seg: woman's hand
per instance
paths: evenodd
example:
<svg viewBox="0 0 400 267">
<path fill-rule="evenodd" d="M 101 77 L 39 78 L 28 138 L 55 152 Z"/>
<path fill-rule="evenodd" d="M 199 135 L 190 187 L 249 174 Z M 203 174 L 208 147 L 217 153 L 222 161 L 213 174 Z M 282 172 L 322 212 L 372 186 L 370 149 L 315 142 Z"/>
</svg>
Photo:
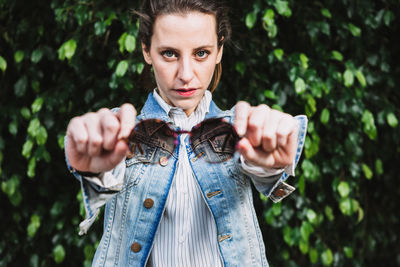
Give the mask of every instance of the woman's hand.
<svg viewBox="0 0 400 267">
<path fill-rule="evenodd" d="M 295 156 L 297 144 L 297 125 L 295 120 L 291 115 L 272 109 L 266 105 L 260 105 L 255 107 L 251 106 L 246 102 L 241 101 L 236 104 L 235 127 L 236 131 L 242 138 L 238 145 L 238 150 L 246 160 L 255 165 L 266 168 L 281 168 L 290 165 L 293 161 Z"/>
<path fill-rule="evenodd" d="M 134 127 L 137 113 L 133 105 L 129 104 L 122 105 L 117 113 L 113 113 L 108 109 L 101 109 L 96 112 L 92 112 L 73 118 L 70 122 L 67 129 L 67 140 L 66 153 L 71 167 L 82 172 L 88 172 L 97 173 L 111 170 L 122 161 L 128 150 L 128 144 L 122 139 L 128 137 Z"/>
</svg>

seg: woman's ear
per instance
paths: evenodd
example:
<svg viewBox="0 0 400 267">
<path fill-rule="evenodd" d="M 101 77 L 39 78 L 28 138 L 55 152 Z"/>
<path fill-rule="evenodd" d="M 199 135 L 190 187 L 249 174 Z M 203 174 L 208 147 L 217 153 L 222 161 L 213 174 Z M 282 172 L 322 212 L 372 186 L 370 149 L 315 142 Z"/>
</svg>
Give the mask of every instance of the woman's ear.
<svg viewBox="0 0 400 267">
<path fill-rule="evenodd" d="M 143 42 L 141 43 L 142 47 L 142 52 L 144 57 L 144 61 L 145 60 L 147 64 L 152 65 L 152 60 L 150 54 L 150 47 L 147 47 Z"/>
</svg>

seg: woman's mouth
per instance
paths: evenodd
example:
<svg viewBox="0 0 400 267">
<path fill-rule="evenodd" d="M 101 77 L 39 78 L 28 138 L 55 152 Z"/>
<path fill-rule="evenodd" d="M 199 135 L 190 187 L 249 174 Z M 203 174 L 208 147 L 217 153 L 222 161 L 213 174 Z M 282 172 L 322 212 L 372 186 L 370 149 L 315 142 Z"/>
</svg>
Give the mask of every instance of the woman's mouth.
<svg viewBox="0 0 400 267">
<path fill-rule="evenodd" d="M 194 88 L 181 88 L 179 89 L 175 89 L 176 92 L 181 96 L 188 97 L 193 95 L 196 91 L 196 89 Z"/>
</svg>

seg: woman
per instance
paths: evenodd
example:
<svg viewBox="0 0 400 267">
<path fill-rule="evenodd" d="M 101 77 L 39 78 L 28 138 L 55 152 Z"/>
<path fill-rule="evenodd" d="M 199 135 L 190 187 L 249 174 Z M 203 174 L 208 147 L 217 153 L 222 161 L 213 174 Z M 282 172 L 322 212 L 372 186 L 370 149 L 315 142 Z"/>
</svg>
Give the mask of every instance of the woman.
<svg viewBox="0 0 400 267">
<path fill-rule="evenodd" d="M 87 218 L 81 225 L 81 233 L 85 233 L 96 217 L 100 207 L 106 203 L 104 219 L 104 232 L 93 262 L 94 266 L 268 266 L 263 241 L 253 206 L 250 181 L 254 183 L 257 189 L 274 201 L 278 201 L 295 189 L 283 182 L 298 161 L 304 139 L 306 119 L 303 115 L 296 118 L 263 105 L 253 107 L 241 101 L 231 111 L 222 111 L 213 103 L 211 92 L 218 83 L 224 43 L 229 40 L 230 32 L 226 9 L 214 0 L 146 0 L 141 11 L 139 35 L 145 61 L 153 67 L 157 87 L 149 96 L 139 116 L 132 104 L 125 104 L 113 111 L 106 109 L 73 118 L 68 125 L 66 151 L 68 164 L 72 173 L 81 181 Z M 192 139 L 206 147 L 200 152 L 190 145 L 188 133 L 198 122 L 212 134 L 222 127 L 225 133 L 229 127 L 221 121 L 211 127 L 209 118 L 222 118 L 233 125 L 238 135 L 242 137 L 236 145 L 240 158 L 230 154 L 221 157 L 209 147 L 225 150 L 227 141 L 220 142 L 219 137 L 207 138 L 206 134 L 195 134 L 197 128 L 191 132 Z M 171 124 L 174 129 L 179 128 L 176 147 L 172 134 L 158 134 L 158 129 L 167 127 L 161 121 Z M 236 133 L 231 130 L 228 143 L 232 143 Z M 145 132 L 138 134 L 141 126 Z M 208 141 L 201 144 L 200 139 Z M 152 147 L 155 142 L 160 145 Z M 147 127 L 150 122 L 155 124 Z"/>
</svg>

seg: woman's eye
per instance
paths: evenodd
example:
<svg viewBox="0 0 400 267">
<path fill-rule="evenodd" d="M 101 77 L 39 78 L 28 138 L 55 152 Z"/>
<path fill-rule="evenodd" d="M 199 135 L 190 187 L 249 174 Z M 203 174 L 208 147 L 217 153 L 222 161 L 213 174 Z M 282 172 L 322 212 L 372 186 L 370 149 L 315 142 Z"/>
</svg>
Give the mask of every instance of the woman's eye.
<svg viewBox="0 0 400 267">
<path fill-rule="evenodd" d="M 201 51 L 196 52 L 196 56 L 199 58 L 206 58 L 209 53 L 210 52 L 208 52 L 204 50 L 199 50 Z"/>
<path fill-rule="evenodd" d="M 163 51 L 162 54 L 164 56 L 168 58 L 171 58 L 175 56 L 175 53 L 174 52 L 170 50 L 165 50 L 167 51 Z"/>
</svg>

